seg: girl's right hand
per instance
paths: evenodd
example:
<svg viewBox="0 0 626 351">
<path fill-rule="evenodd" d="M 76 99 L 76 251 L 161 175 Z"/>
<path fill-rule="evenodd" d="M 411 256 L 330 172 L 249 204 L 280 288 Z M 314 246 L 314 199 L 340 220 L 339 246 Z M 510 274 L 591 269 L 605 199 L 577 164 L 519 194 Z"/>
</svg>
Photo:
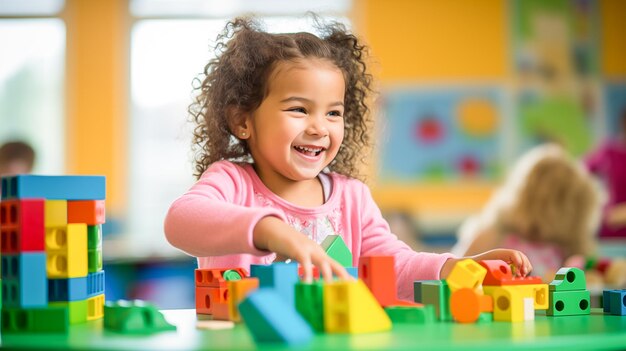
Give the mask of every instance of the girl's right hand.
<svg viewBox="0 0 626 351">
<path fill-rule="evenodd" d="M 260 220 L 255 227 L 253 233 L 253 242 L 257 249 L 262 250 L 267 250 L 275 253 L 279 256 L 289 258 L 298 262 L 304 268 L 304 282 L 311 283 L 313 280 L 313 266 L 318 267 L 321 275 L 325 282 L 331 282 L 334 275 L 343 280 L 348 280 L 353 279 L 347 272 L 343 266 L 326 254 L 322 247 L 303 234 L 297 231 L 277 217 L 267 216 Z"/>
</svg>

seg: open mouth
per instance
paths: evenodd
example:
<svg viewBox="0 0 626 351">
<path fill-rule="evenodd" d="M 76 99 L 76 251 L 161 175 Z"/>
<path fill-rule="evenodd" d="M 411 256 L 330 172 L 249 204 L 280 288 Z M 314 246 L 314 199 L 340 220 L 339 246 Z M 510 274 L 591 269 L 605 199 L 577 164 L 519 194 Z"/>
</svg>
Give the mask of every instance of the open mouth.
<svg viewBox="0 0 626 351">
<path fill-rule="evenodd" d="M 325 148 L 321 147 L 310 147 L 298 146 L 294 146 L 294 149 L 299 152 L 305 155 L 310 156 L 318 156 L 321 152 L 325 150 Z"/>
</svg>

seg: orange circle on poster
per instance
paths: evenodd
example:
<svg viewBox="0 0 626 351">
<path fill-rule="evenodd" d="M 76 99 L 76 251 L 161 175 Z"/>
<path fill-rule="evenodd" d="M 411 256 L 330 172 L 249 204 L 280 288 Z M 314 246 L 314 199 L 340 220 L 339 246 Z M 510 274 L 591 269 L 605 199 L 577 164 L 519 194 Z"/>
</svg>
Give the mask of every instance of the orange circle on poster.
<svg viewBox="0 0 626 351">
<path fill-rule="evenodd" d="M 475 137 L 486 137 L 495 134 L 498 122 L 498 117 L 497 112 L 494 106 L 490 101 L 483 99 L 468 99 L 461 102 L 458 107 L 457 114 L 460 127 L 462 131 L 468 135 Z"/>
</svg>

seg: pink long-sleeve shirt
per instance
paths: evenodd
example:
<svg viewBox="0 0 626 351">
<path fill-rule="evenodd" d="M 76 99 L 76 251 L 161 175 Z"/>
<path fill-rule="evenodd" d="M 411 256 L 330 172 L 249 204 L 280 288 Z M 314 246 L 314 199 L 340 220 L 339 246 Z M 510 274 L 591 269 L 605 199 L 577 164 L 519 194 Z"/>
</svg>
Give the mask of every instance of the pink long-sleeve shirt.
<svg viewBox="0 0 626 351">
<path fill-rule="evenodd" d="M 366 185 L 357 180 L 334 173 L 328 173 L 332 183 L 332 191 L 324 204 L 317 207 L 300 207 L 288 202 L 271 192 L 262 182 L 250 164 L 236 164 L 224 160 L 211 165 L 189 191 L 173 202 L 167 214 L 164 226 L 166 237 L 172 245 L 198 258 L 199 268 L 240 267 L 249 270 L 251 264 L 270 264 L 275 258 L 275 254 L 257 249 L 253 243 L 253 229 L 264 216 L 276 216 L 319 243 L 329 234 L 339 234 L 352 252 L 354 267 L 362 256 L 394 256 L 398 295 L 400 299 L 413 300 L 413 281 L 439 279 L 439 273 L 445 261 L 453 256 L 449 254 L 419 253 L 414 251 L 390 232 L 388 224 L 383 218 Z"/>
</svg>

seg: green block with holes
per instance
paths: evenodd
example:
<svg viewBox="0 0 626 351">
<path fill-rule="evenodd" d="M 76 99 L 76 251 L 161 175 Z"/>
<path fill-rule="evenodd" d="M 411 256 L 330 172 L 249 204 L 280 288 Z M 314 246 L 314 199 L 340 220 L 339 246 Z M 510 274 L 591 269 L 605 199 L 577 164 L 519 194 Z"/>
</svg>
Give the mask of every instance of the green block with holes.
<svg viewBox="0 0 626 351">
<path fill-rule="evenodd" d="M 437 319 L 435 313 L 434 305 L 425 305 L 423 306 L 391 306 L 384 309 L 387 314 L 391 319 L 393 324 L 401 323 L 410 324 L 423 324 L 434 323 Z"/>
<path fill-rule="evenodd" d="M 558 270 L 554 279 L 549 285 L 549 291 L 565 291 L 582 290 L 586 290 L 586 279 L 584 273 L 581 269 L 577 268 L 564 267 Z"/>
<path fill-rule="evenodd" d="M 295 304 L 297 312 L 308 322 L 315 332 L 320 333 L 324 333 L 324 318 L 323 295 L 323 282 L 319 280 L 311 283 L 305 283 L 300 281 L 295 284 Z"/>
<path fill-rule="evenodd" d="M 545 315 L 552 316 L 562 316 L 585 315 L 590 315 L 590 292 L 585 290 L 579 290 L 577 291 L 549 291 L 549 297 L 550 303 Z"/>
<path fill-rule="evenodd" d="M 346 245 L 341 236 L 337 235 L 328 235 L 320 245 L 329 256 L 338 262 L 344 267 L 353 267 L 353 258 L 352 254 L 349 249 Z"/>
</svg>

